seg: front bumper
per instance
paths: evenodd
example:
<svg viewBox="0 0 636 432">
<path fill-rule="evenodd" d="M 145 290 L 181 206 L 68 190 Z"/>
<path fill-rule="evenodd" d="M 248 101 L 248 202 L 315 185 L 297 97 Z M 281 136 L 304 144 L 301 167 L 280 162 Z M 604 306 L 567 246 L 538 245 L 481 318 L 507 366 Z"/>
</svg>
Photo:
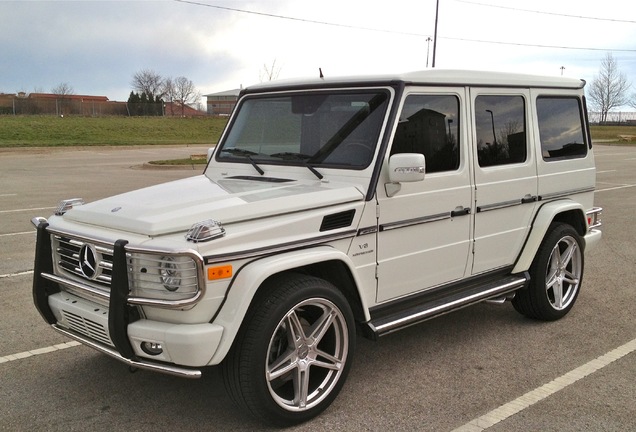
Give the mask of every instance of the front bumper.
<svg viewBox="0 0 636 432">
<path fill-rule="evenodd" d="M 38 226 L 33 286 L 33 302 L 44 319 L 57 331 L 75 340 L 134 367 L 190 378 L 199 378 L 202 372 L 194 368 L 207 365 L 219 345 L 224 329 L 216 324 L 173 324 L 143 319 L 138 312 L 138 307 L 129 304 L 125 241 L 116 242 L 114 248 L 112 281 L 108 306 L 92 301 L 90 297 L 83 298 L 65 290 L 65 284 L 57 281 L 59 277 L 55 276 L 52 255 L 51 235 L 47 230 L 48 223 L 42 220 Z M 161 351 L 150 354 L 141 347 L 143 343 L 161 346 Z"/>
</svg>

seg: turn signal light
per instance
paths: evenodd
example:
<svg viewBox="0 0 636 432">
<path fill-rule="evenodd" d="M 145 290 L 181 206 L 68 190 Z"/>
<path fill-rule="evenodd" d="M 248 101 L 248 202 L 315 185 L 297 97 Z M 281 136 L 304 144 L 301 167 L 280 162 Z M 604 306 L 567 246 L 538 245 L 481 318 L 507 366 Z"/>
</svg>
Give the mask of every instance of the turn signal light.
<svg viewBox="0 0 636 432">
<path fill-rule="evenodd" d="M 232 277 L 233 273 L 232 265 L 226 265 L 224 266 L 211 267 L 207 269 L 208 280 L 213 281 L 211 280 L 216 280 L 228 278 Z"/>
</svg>

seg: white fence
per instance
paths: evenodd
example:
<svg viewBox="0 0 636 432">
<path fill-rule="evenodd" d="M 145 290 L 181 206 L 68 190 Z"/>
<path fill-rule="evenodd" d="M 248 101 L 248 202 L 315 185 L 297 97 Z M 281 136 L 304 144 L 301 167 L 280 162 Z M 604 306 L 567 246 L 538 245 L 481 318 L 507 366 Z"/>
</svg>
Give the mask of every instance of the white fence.
<svg viewBox="0 0 636 432">
<path fill-rule="evenodd" d="M 608 112 L 606 123 L 619 124 L 624 124 L 624 123 L 636 125 L 636 112 Z M 589 111 L 588 115 L 590 123 L 595 124 L 600 123 L 601 117 L 601 112 L 595 112 Z"/>
</svg>

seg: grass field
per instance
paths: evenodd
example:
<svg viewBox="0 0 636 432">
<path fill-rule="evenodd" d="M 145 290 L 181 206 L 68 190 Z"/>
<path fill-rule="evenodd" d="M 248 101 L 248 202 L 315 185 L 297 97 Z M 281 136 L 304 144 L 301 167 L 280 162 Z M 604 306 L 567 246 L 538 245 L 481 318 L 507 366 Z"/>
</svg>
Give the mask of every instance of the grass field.
<svg viewBox="0 0 636 432">
<path fill-rule="evenodd" d="M 0 116 L 0 147 L 35 147 L 111 145 L 133 145 L 216 144 L 227 119 L 214 117 L 191 118 L 153 117 L 72 117 L 38 116 Z"/>
<path fill-rule="evenodd" d="M 66 117 L 62 118 L 53 116 L 0 116 L 0 147 L 35 147 L 113 145 L 126 145 L 197 144 L 212 145 L 216 144 L 227 121 L 226 118 L 209 117 L 195 118 L 149 117 Z M 592 140 L 610 142 L 625 142 L 619 135 L 636 136 L 636 126 L 591 126 Z M 636 139 L 632 139 L 629 143 L 636 144 Z"/>
</svg>

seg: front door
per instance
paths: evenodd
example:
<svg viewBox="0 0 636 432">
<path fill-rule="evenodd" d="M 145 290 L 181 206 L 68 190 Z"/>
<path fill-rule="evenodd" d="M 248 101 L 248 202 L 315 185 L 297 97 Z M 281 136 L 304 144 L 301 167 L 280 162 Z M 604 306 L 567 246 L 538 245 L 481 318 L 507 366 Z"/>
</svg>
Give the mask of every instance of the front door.
<svg viewBox="0 0 636 432">
<path fill-rule="evenodd" d="M 399 191 L 395 192 L 388 183 L 388 171 L 385 165 L 377 190 L 378 208 L 378 288 L 377 301 L 382 302 L 437 286 L 450 281 L 461 279 L 465 274 L 471 246 L 471 206 L 473 202 L 470 169 L 466 159 L 468 151 L 465 128 L 461 126 L 465 119 L 465 92 L 463 88 L 453 89 L 412 89 L 405 96 L 389 153 L 424 153 L 426 164 L 426 176 L 423 181 L 401 184 Z"/>
</svg>

